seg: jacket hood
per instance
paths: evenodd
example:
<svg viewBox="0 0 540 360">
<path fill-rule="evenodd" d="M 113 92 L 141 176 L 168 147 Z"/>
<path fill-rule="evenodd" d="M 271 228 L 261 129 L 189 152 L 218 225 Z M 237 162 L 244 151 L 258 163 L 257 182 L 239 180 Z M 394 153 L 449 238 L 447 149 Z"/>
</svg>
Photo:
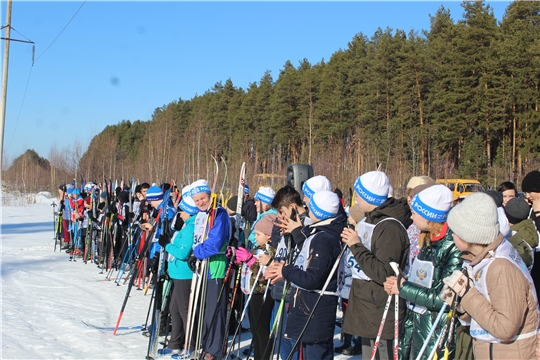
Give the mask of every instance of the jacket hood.
<svg viewBox="0 0 540 360">
<path fill-rule="evenodd" d="M 409 206 L 405 198 L 400 199 L 390 198 L 378 207 L 369 213 L 366 214 L 366 220 L 368 223 L 375 224 L 384 219 L 389 217 L 394 218 L 401 222 L 406 229 L 412 224 L 411 211 Z"/>
</svg>

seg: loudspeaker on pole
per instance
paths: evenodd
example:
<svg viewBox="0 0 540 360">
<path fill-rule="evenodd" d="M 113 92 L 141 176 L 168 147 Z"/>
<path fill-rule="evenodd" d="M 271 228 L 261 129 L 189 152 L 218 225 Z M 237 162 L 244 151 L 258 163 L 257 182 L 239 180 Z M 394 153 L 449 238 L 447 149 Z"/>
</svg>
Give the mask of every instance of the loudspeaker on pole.
<svg viewBox="0 0 540 360">
<path fill-rule="evenodd" d="M 302 191 L 302 187 L 305 181 L 314 176 L 314 174 L 312 166 L 307 164 L 290 164 L 287 169 L 287 184 L 294 187 L 301 195 L 303 197 L 304 195 Z"/>
</svg>

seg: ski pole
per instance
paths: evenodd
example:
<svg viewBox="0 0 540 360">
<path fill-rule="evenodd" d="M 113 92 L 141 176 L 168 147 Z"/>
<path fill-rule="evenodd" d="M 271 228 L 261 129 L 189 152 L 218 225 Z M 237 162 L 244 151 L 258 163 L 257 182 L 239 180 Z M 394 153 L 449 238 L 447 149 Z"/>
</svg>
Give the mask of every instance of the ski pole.
<svg viewBox="0 0 540 360">
<path fill-rule="evenodd" d="M 289 354 L 286 360 L 291 360 L 294 354 L 295 350 L 299 345 L 302 337 L 307 329 L 308 326 L 320 301 L 325 294 L 327 288 L 329 284 L 332 279 L 334 274 L 338 267 L 342 257 L 346 250 L 348 246 L 343 246 L 340 253 L 337 258 L 331 270 L 329 275 L 320 292 L 320 294 L 309 315 L 305 325 L 298 337 Z"/>
<path fill-rule="evenodd" d="M 375 357 L 380 340 L 384 326 L 389 308 L 391 303 L 392 298 L 393 294 L 390 294 L 387 299 L 384 310 L 382 318 L 374 345 L 374 346 L 371 353 L 370 360 L 373 360 Z"/>
<path fill-rule="evenodd" d="M 394 317 L 395 315 L 394 326 L 394 360 L 398 360 L 398 355 L 399 333 L 399 295 L 396 294 L 394 298 L 395 302 Z M 398 264 L 395 262 L 390 262 L 390 265 L 394 271 L 396 276 L 399 282 L 401 270 L 399 268 Z"/>
<path fill-rule="evenodd" d="M 250 292 L 247 299 L 239 321 L 232 339 L 231 344 L 227 352 L 225 359 L 226 360 L 228 359 L 234 345 L 235 340 L 242 323 L 243 320 L 251 299 L 259 279 L 260 275 L 261 275 L 263 266 L 261 266 L 258 272 Z"/>
<path fill-rule="evenodd" d="M 431 338 L 431 337 L 435 331 L 437 326 L 441 319 L 448 305 L 444 303 L 435 320 L 430 331 L 426 337 L 426 341 L 425 341 L 416 358 L 416 360 L 421 360 L 423 354 L 428 345 Z"/>
</svg>

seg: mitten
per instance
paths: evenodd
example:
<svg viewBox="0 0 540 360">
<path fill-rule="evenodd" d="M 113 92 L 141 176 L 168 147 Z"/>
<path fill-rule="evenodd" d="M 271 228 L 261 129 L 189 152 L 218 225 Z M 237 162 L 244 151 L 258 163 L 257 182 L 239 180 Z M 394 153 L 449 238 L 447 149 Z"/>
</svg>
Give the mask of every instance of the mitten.
<svg viewBox="0 0 540 360">
<path fill-rule="evenodd" d="M 180 231 L 182 228 L 184 224 L 184 220 L 179 216 L 177 216 L 174 226 L 174 227 L 176 231 Z"/>
<path fill-rule="evenodd" d="M 168 235 L 166 234 L 161 234 L 159 237 L 158 241 L 161 246 L 165 249 L 167 245 L 168 244 L 170 243 L 170 239 Z"/>
<path fill-rule="evenodd" d="M 474 283 L 469 278 L 469 277 L 459 270 L 455 270 L 449 277 L 443 279 L 443 282 L 456 293 L 459 297 L 463 297 L 470 288 L 474 286 Z"/>
<path fill-rule="evenodd" d="M 190 269 L 194 272 L 196 271 L 196 267 L 197 259 L 193 254 L 190 254 L 187 260 L 188 265 Z"/>
<path fill-rule="evenodd" d="M 455 293 L 451 288 L 446 285 L 445 284 L 439 296 L 448 306 L 452 306 L 453 301 L 456 294 Z"/>
</svg>

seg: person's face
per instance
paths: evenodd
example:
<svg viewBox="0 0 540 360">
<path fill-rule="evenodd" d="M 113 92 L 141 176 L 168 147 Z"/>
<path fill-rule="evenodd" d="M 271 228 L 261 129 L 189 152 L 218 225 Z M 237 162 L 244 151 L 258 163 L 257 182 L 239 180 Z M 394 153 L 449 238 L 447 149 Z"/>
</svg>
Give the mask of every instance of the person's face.
<svg viewBox="0 0 540 360">
<path fill-rule="evenodd" d="M 452 235 L 456 246 L 458 249 L 459 250 L 463 252 L 468 250 L 469 246 L 469 244 L 467 243 L 458 236 L 457 234 L 453 233 Z"/>
<path fill-rule="evenodd" d="M 526 192 L 526 199 L 532 204 L 533 201 L 540 199 L 540 193 L 536 192 Z"/>
<path fill-rule="evenodd" d="M 135 194 L 137 195 L 136 196 L 139 201 L 145 200 L 143 199 L 145 198 L 144 195 L 141 193 L 143 192 L 139 192 Z"/>
<path fill-rule="evenodd" d="M 293 205 L 288 205 L 290 206 L 282 206 L 279 210 L 280 214 L 285 217 L 290 218 L 292 213 L 292 211 L 294 207 Z"/>
<path fill-rule="evenodd" d="M 207 211 L 211 204 L 210 199 L 211 199 L 210 194 L 203 192 L 193 195 L 192 197 L 196 205 L 199 209 L 201 211 Z"/>
<path fill-rule="evenodd" d="M 259 246 L 263 246 L 269 242 L 271 238 L 271 236 L 269 235 L 267 235 L 257 230 L 255 230 L 255 238 Z"/>
<path fill-rule="evenodd" d="M 516 196 L 516 191 L 513 189 L 509 189 L 502 192 L 503 198 L 503 207 L 506 206 L 507 202 L 513 198 L 517 197 Z"/>
<path fill-rule="evenodd" d="M 143 196 L 143 198 L 146 198 L 147 190 L 149 189 L 144 188 L 140 190 L 142 191 L 141 192 Z"/>
<path fill-rule="evenodd" d="M 429 225 L 429 221 L 427 220 L 417 213 L 413 211 L 412 210 L 411 220 L 412 218 L 413 222 L 419 230 L 424 231 L 428 231 L 430 230 Z"/>
<path fill-rule="evenodd" d="M 150 201 L 150 205 L 151 205 L 153 209 L 157 209 L 161 203 L 163 201 L 161 200 L 153 200 L 155 201 Z"/>
</svg>

